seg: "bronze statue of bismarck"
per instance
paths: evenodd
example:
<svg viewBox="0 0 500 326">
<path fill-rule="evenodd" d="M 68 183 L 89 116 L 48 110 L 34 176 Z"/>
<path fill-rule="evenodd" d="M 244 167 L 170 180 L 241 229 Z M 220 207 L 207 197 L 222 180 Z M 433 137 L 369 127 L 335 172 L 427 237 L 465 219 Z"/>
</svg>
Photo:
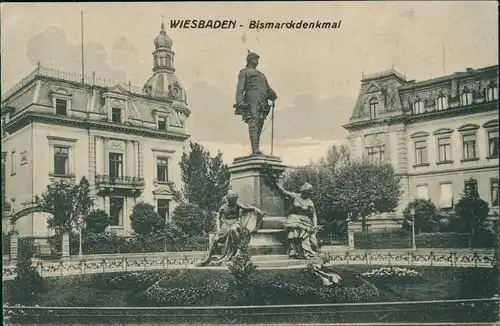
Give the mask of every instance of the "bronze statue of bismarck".
<svg viewBox="0 0 500 326">
<path fill-rule="evenodd" d="M 250 141 L 252 150 L 252 155 L 261 155 L 262 153 L 259 146 L 260 138 L 265 120 L 270 111 L 271 106 L 268 101 L 274 102 L 277 98 L 276 94 L 269 85 L 265 75 L 256 69 L 259 62 L 259 55 L 249 51 L 246 59 L 247 63 L 246 67 L 239 72 L 236 96 L 236 103 L 234 106 L 236 115 L 241 115 L 244 122 L 248 124 Z"/>
</svg>

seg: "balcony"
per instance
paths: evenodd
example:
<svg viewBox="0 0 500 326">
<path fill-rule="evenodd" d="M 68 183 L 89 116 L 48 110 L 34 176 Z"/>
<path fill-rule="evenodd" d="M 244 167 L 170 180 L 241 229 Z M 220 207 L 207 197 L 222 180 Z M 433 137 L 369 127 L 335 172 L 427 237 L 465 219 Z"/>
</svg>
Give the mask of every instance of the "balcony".
<svg viewBox="0 0 500 326">
<path fill-rule="evenodd" d="M 131 177 L 127 176 L 125 177 L 121 177 L 105 175 L 96 175 L 95 180 L 95 184 L 96 188 L 100 191 L 107 191 L 111 192 L 118 189 L 123 190 L 129 190 L 135 193 L 139 193 L 144 190 L 145 184 L 144 178 L 136 177 Z"/>
</svg>

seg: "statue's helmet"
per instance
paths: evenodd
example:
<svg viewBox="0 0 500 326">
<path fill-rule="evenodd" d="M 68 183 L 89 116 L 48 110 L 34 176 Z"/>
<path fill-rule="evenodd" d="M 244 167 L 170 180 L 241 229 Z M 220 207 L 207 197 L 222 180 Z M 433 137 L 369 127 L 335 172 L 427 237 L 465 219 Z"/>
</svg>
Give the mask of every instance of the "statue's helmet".
<svg viewBox="0 0 500 326">
<path fill-rule="evenodd" d="M 251 61 L 253 59 L 259 59 L 260 57 L 259 55 L 253 52 L 248 51 L 248 53 L 246 59 L 247 63 Z"/>
</svg>

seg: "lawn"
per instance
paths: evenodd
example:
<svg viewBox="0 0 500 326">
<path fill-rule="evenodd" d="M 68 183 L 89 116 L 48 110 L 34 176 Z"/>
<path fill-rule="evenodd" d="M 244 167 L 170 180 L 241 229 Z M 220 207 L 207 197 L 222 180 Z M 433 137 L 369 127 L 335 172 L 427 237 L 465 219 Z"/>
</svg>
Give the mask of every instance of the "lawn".
<svg viewBox="0 0 500 326">
<path fill-rule="evenodd" d="M 491 297 L 497 292 L 494 269 L 476 268 L 429 267 L 411 267 L 422 274 L 421 278 L 398 280 L 380 277 L 371 279 L 358 277 L 363 273 L 374 269 L 378 266 L 337 266 L 330 269 L 341 275 L 344 280 L 342 287 L 335 289 L 322 287 L 318 279 L 311 278 L 302 269 L 265 270 L 256 271 L 255 284 L 244 289 L 232 286 L 232 276 L 227 270 L 211 270 L 207 269 L 112 273 L 65 277 L 46 278 L 46 291 L 37 297 L 33 304 L 43 306 L 88 306 L 109 307 L 147 305 L 156 306 L 267 304 L 313 303 L 375 301 L 412 301 Z M 9 302 L 8 291 L 8 282 L 4 282 L 3 292 L 4 302 Z M 377 292 L 363 295 L 376 287 Z M 158 294 L 165 295 L 167 299 L 158 299 Z"/>
</svg>

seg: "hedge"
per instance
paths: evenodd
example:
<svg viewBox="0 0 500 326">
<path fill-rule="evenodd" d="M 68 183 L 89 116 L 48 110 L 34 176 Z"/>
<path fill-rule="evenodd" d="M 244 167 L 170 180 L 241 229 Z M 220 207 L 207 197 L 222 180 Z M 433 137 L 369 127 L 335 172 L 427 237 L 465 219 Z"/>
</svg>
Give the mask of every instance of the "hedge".
<svg viewBox="0 0 500 326">
<path fill-rule="evenodd" d="M 356 249 L 392 249 L 411 248 L 411 233 L 404 230 L 394 230 L 391 231 L 367 232 L 369 233 L 358 232 L 354 234 L 354 244 Z M 462 233 L 421 233 L 415 235 L 416 248 L 469 248 L 469 235 Z M 495 246 L 495 236 L 487 234 L 478 234 L 471 247 L 474 248 L 491 248 Z"/>
<path fill-rule="evenodd" d="M 112 232 L 96 233 L 85 234 L 82 238 L 82 246 L 83 254 L 103 254 L 126 253 L 172 252 L 193 251 L 205 251 L 208 247 L 208 236 L 200 236 L 184 237 L 177 239 L 169 239 L 154 233 L 146 235 L 120 236 Z M 78 254 L 79 248 L 79 237 L 77 233 L 70 236 L 70 253 L 74 255 Z M 50 244 L 59 252 L 61 251 L 61 235 L 56 235 L 49 240 Z"/>
</svg>

